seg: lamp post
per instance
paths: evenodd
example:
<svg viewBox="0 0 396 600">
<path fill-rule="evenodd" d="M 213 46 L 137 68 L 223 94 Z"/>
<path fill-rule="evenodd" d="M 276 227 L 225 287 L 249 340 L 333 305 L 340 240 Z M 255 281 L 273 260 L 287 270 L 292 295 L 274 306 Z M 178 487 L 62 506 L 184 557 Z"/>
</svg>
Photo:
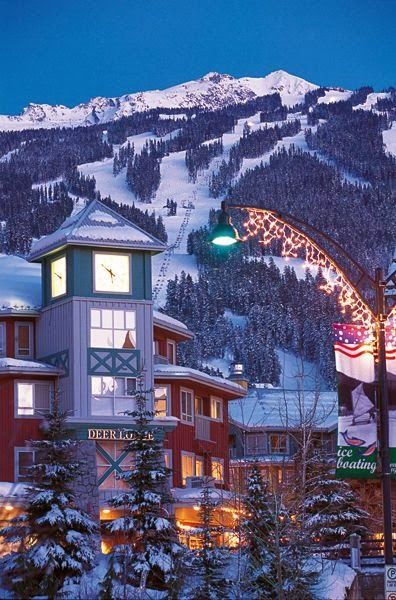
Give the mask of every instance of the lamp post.
<svg viewBox="0 0 396 600">
<path fill-rule="evenodd" d="M 378 394 L 380 413 L 380 448 L 382 475 L 384 548 L 385 565 L 393 565 L 391 481 L 390 454 L 389 449 L 389 404 L 386 359 L 385 325 L 387 320 L 394 311 L 394 307 L 387 308 L 385 290 L 387 284 L 391 281 L 396 285 L 396 274 L 384 279 L 381 268 L 376 269 L 374 278 L 361 267 L 333 238 L 302 220 L 289 214 L 262 208 L 233 204 L 226 204 L 223 200 L 218 223 L 213 229 L 211 235 L 211 242 L 218 246 L 228 247 L 253 237 L 262 236 L 260 243 L 267 246 L 274 239 L 282 240 L 282 255 L 286 257 L 297 257 L 304 253 L 308 264 L 322 268 L 326 282 L 322 289 L 326 292 L 336 292 L 343 312 L 350 310 L 354 321 L 359 322 L 371 327 L 374 333 L 376 345 L 377 363 Z M 246 231 L 242 237 L 233 225 L 227 209 L 242 211 L 248 216 L 243 225 Z M 340 255 L 352 276 L 346 273 L 344 267 L 333 257 L 333 253 Z M 375 297 L 371 299 L 372 306 L 363 295 L 368 288 Z"/>
</svg>

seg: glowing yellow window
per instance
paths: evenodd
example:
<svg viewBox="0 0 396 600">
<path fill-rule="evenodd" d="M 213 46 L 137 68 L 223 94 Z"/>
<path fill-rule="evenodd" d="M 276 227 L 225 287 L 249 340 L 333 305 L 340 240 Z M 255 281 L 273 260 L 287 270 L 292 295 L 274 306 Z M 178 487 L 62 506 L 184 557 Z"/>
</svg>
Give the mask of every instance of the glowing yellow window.
<svg viewBox="0 0 396 600">
<path fill-rule="evenodd" d="M 51 297 L 54 298 L 58 297 L 66 293 L 67 289 L 66 272 L 66 258 L 67 257 L 63 256 L 51 262 Z"/>
</svg>

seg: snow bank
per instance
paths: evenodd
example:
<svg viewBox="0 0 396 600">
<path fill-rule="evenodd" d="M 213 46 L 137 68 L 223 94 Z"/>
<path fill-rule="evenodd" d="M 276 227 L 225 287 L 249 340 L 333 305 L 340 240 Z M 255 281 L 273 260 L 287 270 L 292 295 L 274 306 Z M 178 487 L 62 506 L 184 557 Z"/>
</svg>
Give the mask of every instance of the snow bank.
<svg viewBox="0 0 396 600">
<path fill-rule="evenodd" d="M 313 591 L 315 599 L 320 600 L 343 600 L 348 597 L 348 593 L 353 583 L 356 576 L 356 572 L 344 563 L 339 561 L 324 560 L 321 564 L 323 568 L 319 577 L 319 581 L 313 586 Z"/>
</svg>

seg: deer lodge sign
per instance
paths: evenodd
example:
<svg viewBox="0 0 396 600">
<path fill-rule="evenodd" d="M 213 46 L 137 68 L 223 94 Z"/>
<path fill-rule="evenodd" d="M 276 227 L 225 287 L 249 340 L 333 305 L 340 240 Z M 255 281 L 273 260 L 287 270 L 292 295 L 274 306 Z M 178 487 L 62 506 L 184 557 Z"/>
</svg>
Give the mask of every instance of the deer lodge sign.
<svg viewBox="0 0 396 600">
<path fill-rule="evenodd" d="M 110 440 L 119 441 L 117 440 L 125 441 L 132 440 L 137 438 L 137 430 L 114 429 L 106 428 L 107 429 L 99 428 L 88 428 L 87 433 L 87 440 Z M 153 433 L 148 431 L 144 439 L 151 440 L 155 439 Z"/>
</svg>

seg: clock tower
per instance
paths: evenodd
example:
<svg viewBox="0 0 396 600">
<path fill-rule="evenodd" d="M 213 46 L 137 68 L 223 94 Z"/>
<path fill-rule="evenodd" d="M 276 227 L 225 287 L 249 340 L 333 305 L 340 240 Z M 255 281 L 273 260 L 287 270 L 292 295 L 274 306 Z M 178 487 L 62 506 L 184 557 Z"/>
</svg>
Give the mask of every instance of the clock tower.
<svg viewBox="0 0 396 600">
<path fill-rule="evenodd" d="M 34 245 L 28 260 L 42 264 L 42 307 L 37 329 L 37 357 L 41 360 L 61 368 L 63 373 L 59 386 L 59 397 L 63 408 L 71 413 L 70 424 L 74 429 L 76 437 L 89 440 L 89 430 L 112 430 L 123 427 L 132 420 L 122 413 L 133 408 L 133 395 L 138 377 L 142 377 L 146 390 L 153 389 L 153 322 L 151 276 L 151 256 L 167 249 L 164 244 L 100 202 L 94 201 L 78 212 L 74 212 L 54 233 L 40 239 Z"/>
</svg>

